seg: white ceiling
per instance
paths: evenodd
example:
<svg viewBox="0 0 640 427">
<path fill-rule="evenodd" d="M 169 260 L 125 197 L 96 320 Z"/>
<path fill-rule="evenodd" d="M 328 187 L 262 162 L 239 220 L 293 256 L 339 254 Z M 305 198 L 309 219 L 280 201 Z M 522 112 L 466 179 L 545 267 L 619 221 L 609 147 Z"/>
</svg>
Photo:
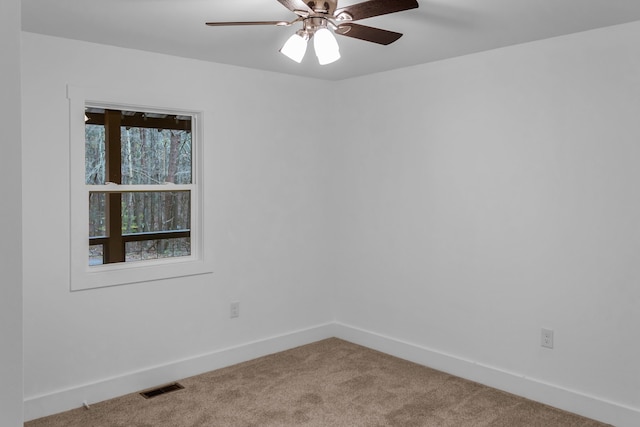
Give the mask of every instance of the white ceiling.
<svg viewBox="0 0 640 427">
<path fill-rule="evenodd" d="M 203 60 L 329 80 L 338 80 L 462 55 L 601 27 L 640 20 L 640 0 L 419 0 L 420 8 L 365 20 L 358 23 L 404 33 L 402 38 L 388 47 L 337 35 L 343 59 L 329 65 L 319 66 L 311 49 L 300 65 L 278 53 L 279 49 L 300 24 L 295 27 L 208 27 L 203 24 L 207 21 L 274 20 L 293 20 L 296 16 L 275 0 L 22 0 L 22 28 L 26 31 L 199 59 Z M 338 6 L 347 6 L 361 1 L 341 0 Z"/>
</svg>

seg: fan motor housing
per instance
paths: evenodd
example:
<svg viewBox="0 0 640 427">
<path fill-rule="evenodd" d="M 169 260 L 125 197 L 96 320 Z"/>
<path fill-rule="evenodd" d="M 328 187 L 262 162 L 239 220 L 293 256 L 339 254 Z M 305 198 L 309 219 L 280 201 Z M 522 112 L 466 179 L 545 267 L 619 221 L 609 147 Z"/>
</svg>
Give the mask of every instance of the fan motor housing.
<svg viewBox="0 0 640 427">
<path fill-rule="evenodd" d="M 322 14 L 326 14 L 333 15 L 333 14 L 337 7 L 337 0 L 318 0 L 316 1 L 311 1 L 307 2 L 308 6 L 317 13 Z"/>
<path fill-rule="evenodd" d="M 304 19 L 303 24 L 303 29 L 310 35 L 314 34 L 318 30 L 322 28 L 327 28 L 328 20 L 324 17 L 312 17 Z"/>
</svg>

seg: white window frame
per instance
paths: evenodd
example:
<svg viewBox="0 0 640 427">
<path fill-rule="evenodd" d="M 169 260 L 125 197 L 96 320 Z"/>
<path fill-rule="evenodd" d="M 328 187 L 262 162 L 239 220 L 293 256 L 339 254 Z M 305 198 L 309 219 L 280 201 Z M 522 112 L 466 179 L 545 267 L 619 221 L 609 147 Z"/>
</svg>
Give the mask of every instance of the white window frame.
<svg viewBox="0 0 640 427">
<path fill-rule="evenodd" d="M 192 103 L 179 97 L 119 90 L 110 88 L 84 88 L 68 85 L 67 94 L 69 102 L 70 206 L 70 291 L 76 291 L 211 273 L 212 269 L 205 250 L 204 237 L 203 211 L 202 142 L 204 138 L 202 126 L 204 109 L 193 107 Z M 192 183 L 187 185 L 168 184 L 165 191 L 189 190 L 191 194 L 191 255 L 179 257 L 89 266 L 89 209 L 88 204 L 90 192 L 139 191 L 159 191 L 158 185 L 85 185 L 85 131 L 84 112 L 87 105 L 123 110 L 168 113 L 192 116 Z"/>
</svg>

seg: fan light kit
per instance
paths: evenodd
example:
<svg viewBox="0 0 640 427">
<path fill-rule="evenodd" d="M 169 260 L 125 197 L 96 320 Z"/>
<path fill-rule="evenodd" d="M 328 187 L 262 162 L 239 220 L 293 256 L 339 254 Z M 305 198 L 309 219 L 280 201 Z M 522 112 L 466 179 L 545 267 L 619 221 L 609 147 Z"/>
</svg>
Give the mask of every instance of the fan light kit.
<svg viewBox="0 0 640 427">
<path fill-rule="evenodd" d="M 417 0 L 371 0 L 338 9 L 336 0 L 315 1 L 291 0 L 277 0 L 282 4 L 299 17 L 289 22 L 285 21 L 248 21 L 226 22 L 206 22 L 208 26 L 268 25 L 275 26 L 290 26 L 298 22 L 302 22 L 302 28 L 290 37 L 280 50 L 284 55 L 296 62 L 301 63 L 305 55 L 308 41 L 313 38 L 315 52 L 320 65 L 330 64 L 340 59 L 339 45 L 333 33 L 383 45 L 391 44 L 401 37 L 401 33 L 365 26 L 353 22 L 367 18 L 418 8 Z"/>
<path fill-rule="evenodd" d="M 328 30 L 327 25 L 328 21 L 324 18 L 308 18 L 303 21 L 303 29 L 298 31 L 292 35 L 281 49 L 280 52 L 300 64 L 306 52 L 307 47 L 307 43 L 313 36 L 315 53 L 321 66 L 327 64 L 334 62 L 340 58 L 339 47 L 337 42 L 331 31 Z"/>
</svg>

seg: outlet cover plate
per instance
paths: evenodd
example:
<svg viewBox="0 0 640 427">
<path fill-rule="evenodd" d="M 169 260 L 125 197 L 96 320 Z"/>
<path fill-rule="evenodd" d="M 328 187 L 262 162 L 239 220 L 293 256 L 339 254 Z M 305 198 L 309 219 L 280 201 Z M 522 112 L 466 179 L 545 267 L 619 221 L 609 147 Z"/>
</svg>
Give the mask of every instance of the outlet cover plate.
<svg viewBox="0 0 640 427">
<path fill-rule="evenodd" d="M 553 330 L 544 328 L 542 328 L 541 333 L 541 346 L 547 348 L 553 349 L 554 345 L 554 334 Z"/>
<path fill-rule="evenodd" d="M 232 302 L 230 306 L 230 318 L 235 318 L 239 317 L 239 302 Z"/>
</svg>

